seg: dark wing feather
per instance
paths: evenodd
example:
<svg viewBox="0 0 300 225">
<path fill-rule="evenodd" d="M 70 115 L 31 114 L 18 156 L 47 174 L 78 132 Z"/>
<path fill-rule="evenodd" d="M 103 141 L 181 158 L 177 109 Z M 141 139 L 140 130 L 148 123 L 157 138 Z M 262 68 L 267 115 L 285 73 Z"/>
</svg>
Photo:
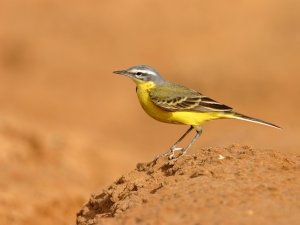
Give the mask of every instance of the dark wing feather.
<svg viewBox="0 0 300 225">
<path fill-rule="evenodd" d="M 164 110 L 169 111 L 185 111 L 208 112 L 213 112 L 220 111 L 218 112 L 227 111 L 232 111 L 232 108 L 218 102 L 201 94 L 198 92 L 180 85 L 168 82 L 167 82 L 150 90 L 149 94 L 151 99 L 153 103 Z"/>
</svg>

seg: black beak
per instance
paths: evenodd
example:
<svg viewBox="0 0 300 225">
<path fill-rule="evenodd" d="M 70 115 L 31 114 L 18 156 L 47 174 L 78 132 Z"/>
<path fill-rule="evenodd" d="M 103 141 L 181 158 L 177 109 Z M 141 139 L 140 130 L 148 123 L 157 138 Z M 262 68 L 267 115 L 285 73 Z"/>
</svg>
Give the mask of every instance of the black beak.
<svg viewBox="0 0 300 225">
<path fill-rule="evenodd" d="M 122 75 L 126 75 L 129 73 L 125 70 L 120 70 L 118 71 L 113 71 L 113 73 Z"/>
</svg>

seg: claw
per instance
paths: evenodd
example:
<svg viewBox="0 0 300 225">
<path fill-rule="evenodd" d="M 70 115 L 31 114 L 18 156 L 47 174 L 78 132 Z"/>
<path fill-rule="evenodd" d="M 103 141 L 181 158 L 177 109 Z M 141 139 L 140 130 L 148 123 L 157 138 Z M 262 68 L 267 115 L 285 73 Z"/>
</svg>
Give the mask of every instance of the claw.
<svg viewBox="0 0 300 225">
<path fill-rule="evenodd" d="M 174 158 L 174 154 L 170 154 L 172 155 L 169 155 L 168 159 L 171 160 L 175 159 Z"/>
<path fill-rule="evenodd" d="M 183 150 L 183 148 L 179 147 L 174 147 L 170 149 L 172 150 L 170 151 L 174 152 Z"/>
<path fill-rule="evenodd" d="M 183 150 L 183 148 L 178 147 L 174 146 L 170 148 L 170 150 L 164 153 L 160 154 L 157 156 L 155 156 L 157 157 L 153 160 L 156 161 L 162 157 L 167 156 L 168 156 L 169 159 L 173 159 L 174 156 L 174 152 Z"/>
</svg>

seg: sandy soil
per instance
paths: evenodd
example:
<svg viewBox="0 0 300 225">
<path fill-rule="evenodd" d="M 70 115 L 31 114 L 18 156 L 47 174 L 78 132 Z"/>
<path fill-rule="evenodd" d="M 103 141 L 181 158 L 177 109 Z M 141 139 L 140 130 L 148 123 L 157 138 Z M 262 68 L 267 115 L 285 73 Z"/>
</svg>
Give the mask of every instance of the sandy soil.
<svg viewBox="0 0 300 225">
<path fill-rule="evenodd" d="M 261 196 L 261 204 L 255 210 L 251 208 L 253 202 L 240 202 L 248 196 L 236 195 L 221 204 L 232 206 L 221 209 L 215 201 L 219 196 L 210 196 L 214 200 L 209 208 L 203 205 L 209 201 L 198 202 L 204 212 L 220 209 L 220 215 L 236 211 L 239 204 L 244 204 L 242 210 L 254 215 L 258 220 L 267 214 L 260 214 L 256 211 L 269 204 L 273 211 L 280 202 L 285 206 L 275 217 L 267 216 L 268 222 L 283 221 L 280 215 L 289 215 L 290 223 L 295 218 L 292 214 L 296 211 L 297 177 L 286 186 L 281 186 L 284 179 L 295 175 L 298 170 L 291 165 L 288 170 L 280 169 L 280 160 L 286 158 L 297 165 L 296 156 L 300 154 L 300 94 L 299 89 L 300 59 L 300 2 L 293 0 L 278 1 L 266 0 L 220 2 L 192 0 L 184 3 L 177 1 L 101 1 L 76 2 L 68 0 L 21 1 L 20 0 L 0 1 L 0 224 L 26 225 L 75 224 L 76 214 L 88 200 L 91 193 L 98 193 L 123 174 L 127 174 L 139 162 L 150 161 L 156 155 L 166 150 L 188 127 L 159 123 L 148 117 L 141 108 L 136 98 L 134 84 L 124 77 L 118 77 L 110 72 L 137 64 L 149 64 L 158 69 L 166 79 L 191 87 L 234 108 L 239 112 L 275 123 L 283 127 L 282 131 L 240 121 L 224 120 L 207 124 L 201 138 L 191 150 L 190 154 L 196 154 L 195 164 L 217 151 L 233 158 L 221 161 L 225 169 L 236 172 L 218 175 L 235 180 L 238 171 L 250 167 L 246 174 L 256 180 L 264 185 L 279 185 L 278 189 L 273 191 L 264 186 L 258 188 L 257 204 Z M 166 221 L 168 216 L 163 210 L 170 200 L 181 201 L 185 195 L 178 193 L 178 200 L 169 192 L 169 200 L 158 205 L 154 202 L 161 198 L 160 191 L 165 191 L 166 185 L 154 194 L 152 209 L 150 209 L 152 200 L 139 206 L 148 208 L 153 215 L 160 208 Z M 202 181 L 201 186 L 209 188 L 210 183 L 206 183 L 201 179 L 211 179 L 221 184 L 207 193 L 212 194 L 222 190 L 230 192 L 223 180 L 209 174 L 186 180 L 190 182 Z M 229 146 L 233 143 L 252 146 L 253 157 L 246 154 L 245 160 L 236 160 L 237 154 L 221 146 Z M 134 206 L 122 213 L 116 214 L 117 219 L 111 218 L 111 222 L 120 223 L 123 217 L 129 221 L 138 214 L 138 207 Z M 260 156 L 264 162 L 274 165 L 276 177 L 268 173 L 267 166 L 251 168 L 249 162 L 257 163 Z M 191 163 L 191 158 L 181 160 L 174 167 L 189 169 L 180 163 Z M 152 175 L 163 176 L 164 171 L 157 164 Z M 247 179 L 248 192 L 258 184 Z M 279 157 L 277 162 L 274 158 L 264 158 L 269 154 L 263 148 Z M 151 166 L 145 166 L 145 171 L 133 172 L 143 176 Z M 244 184 L 237 182 L 236 190 L 240 193 Z M 172 204 L 167 212 L 173 214 L 175 209 Z M 191 210 L 198 210 L 197 206 L 191 201 Z M 281 202 L 294 193 L 295 198 Z M 141 218 L 146 218 L 145 211 L 140 210 Z M 186 197 L 186 204 L 191 199 L 192 193 Z M 201 151 L 209 146 L 212 152 Z M 190 173 L 184 173 L 181 178 L 188 177 Z M 149 188 L 155 188 L 149 179 Z M 205 164 L 204 168 L 216 165 Z M 238 153 L 241 147 L 235 147 Z M 290 215 L 285 209 L 291 209 Z"/>
<path fill-rule="evenodd" d="M 199 149 L 198 153 L 180 159 L 176 162 L 169 163 L 165 158 L 156 162 L 138 164 L 135 170 L 121 177 L 109 187 L 101 192 L 93 195 L 89 201 L 78 214 L 77 225 L 107 224 L 213 224 L 299 224 L 300 216 L 299 212 L 300 208 L 300 157 L 293 154 L 284 154 L 272 150 L 254 149 L 248 146 L 239 146 L 233 145 L 226 148 L 211 148 Z"/>
</svg>

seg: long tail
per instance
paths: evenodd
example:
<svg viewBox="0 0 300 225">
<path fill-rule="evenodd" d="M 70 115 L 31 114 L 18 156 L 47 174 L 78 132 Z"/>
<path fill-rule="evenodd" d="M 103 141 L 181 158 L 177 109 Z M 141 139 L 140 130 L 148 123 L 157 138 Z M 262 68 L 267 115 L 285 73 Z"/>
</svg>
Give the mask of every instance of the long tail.
<svg viewBox="0 0 300 225">
<path fill-rule="evenodd" d="M 228 114 L 227 113 L 226 118 L 230 118 L 242 120 L 246 121 L 260 124 L 268 126 L 279 129 L 283 129 L 282 128 L 274 124 L 258 119 L 247 116 L 239 113 L 234 112 L 232 113 Z"/>
</svg>

